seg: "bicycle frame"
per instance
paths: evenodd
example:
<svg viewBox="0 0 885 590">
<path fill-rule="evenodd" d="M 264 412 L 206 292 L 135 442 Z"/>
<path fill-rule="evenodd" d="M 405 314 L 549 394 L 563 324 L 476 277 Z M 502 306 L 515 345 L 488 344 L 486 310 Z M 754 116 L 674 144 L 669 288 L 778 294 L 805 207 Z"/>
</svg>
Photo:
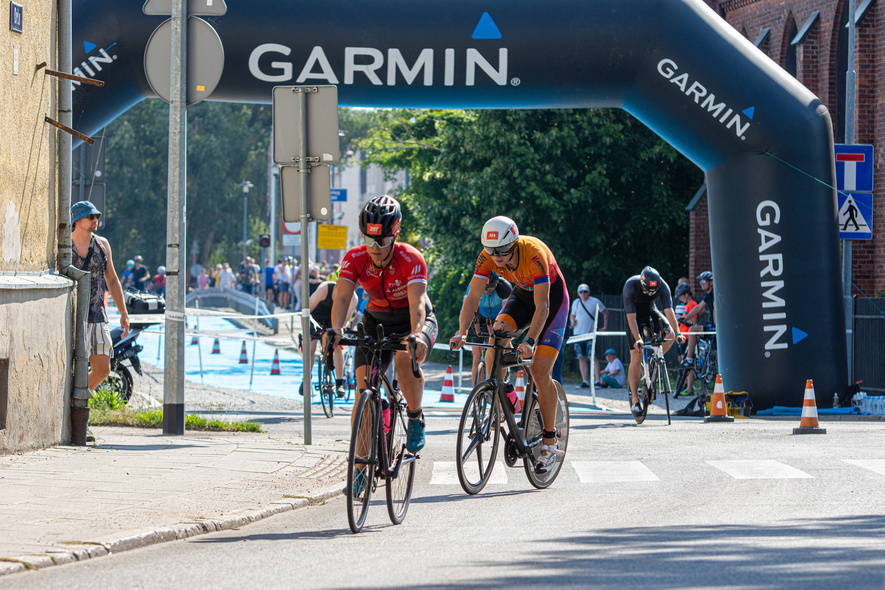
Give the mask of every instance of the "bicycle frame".
<svg viewBox="0 0 885 590">
<path fill-rule="evenodd" d="M 643 345 L 643 350 L 640 383 L 644 382 L 649 390 L 655 391 L 655 397 L 659 394 L 664 397 L 666 406 L 668 425 L 671 423 L 669 404 L 669 394 L 671 390 L 671 386 L 664 356 L 663 343 L 667 340 L 654 338 L 649 343 Z M 657 365 L 657 369 L 655 377 L 656 382 L 652 382 L 649 365 Z M 649 399 L 649 406 L 655 400 Z"/>
</svg>

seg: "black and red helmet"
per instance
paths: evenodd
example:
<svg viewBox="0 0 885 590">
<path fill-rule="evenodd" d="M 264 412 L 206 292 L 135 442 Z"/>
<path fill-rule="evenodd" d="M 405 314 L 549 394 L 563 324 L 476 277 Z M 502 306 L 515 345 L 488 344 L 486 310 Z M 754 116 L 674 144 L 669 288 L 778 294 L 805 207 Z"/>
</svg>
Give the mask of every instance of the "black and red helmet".
<svg viewBox="0 0 885 590">
<path fill-rule="evenodd" d="M 647 295 L 651 296 L 655 295 L 661 286 L 662 280 L 659 273 L 652 266 L 646 266 L 643 270 L 640 276 L 641 290 Z"/>
<path fill-rule="evenodd" d="M 360 231 L 366 236 L 381 238 L 396 235 L 400 230 L 402 218 L 401 206 L 397 200 L 387 195 L 381 195 L 372 199 L 366 203 L 359 216 L 359 223 Z"/>
</svg>

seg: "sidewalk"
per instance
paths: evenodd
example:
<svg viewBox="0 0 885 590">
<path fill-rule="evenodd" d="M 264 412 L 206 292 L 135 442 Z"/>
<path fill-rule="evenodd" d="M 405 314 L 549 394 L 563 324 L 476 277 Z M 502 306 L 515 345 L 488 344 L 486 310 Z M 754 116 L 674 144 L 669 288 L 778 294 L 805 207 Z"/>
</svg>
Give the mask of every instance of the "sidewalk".
<svg viewBox="0 0 885 590">
<path fill-rule="evenodd" d="M 339 441 L 320 441 L 306 448 L 297 436 L 266 433 L 188 432 L 183 436 L 164 436 L 161 430 L 112 427 L 90 427 L 97 441 L 85 447 L 57 447 L 20 455 L 0 457 L 0 575 L 88 559 L 179 538 L 233 528 L 340 494 L 346 471 L 346 445 Z"/>
</svg>

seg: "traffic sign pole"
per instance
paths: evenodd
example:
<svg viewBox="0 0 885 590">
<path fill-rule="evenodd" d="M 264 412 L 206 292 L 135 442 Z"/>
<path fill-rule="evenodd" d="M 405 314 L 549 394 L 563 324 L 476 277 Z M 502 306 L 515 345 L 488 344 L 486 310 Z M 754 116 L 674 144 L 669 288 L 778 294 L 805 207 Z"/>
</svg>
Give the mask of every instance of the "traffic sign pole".
<svg viewBox="0 0 885 590">
<path fill-rule="evenodd" d="M 310 324 L 309 288 L 310 264 L 308 253 L 308 200 L 308 180 L 309 166 L 307 156 L 307 125 L 301 124 L 299 128 L 299 152 L 300 156 L 298 164 L 300 189 L 301 227 L 301 267 L 302 291 L 301 295 L 302 309 L 302 337 L 303 345 L 302 349 L 303 371 L 304 378 L 302 382 L 304 411 L 304 443 L 308 445 L 312 444 L 311 411 L 311 368 L 313 364 L 313 359 L 309 358 Z M 298 106 L 298 120 L 302 122 L 307 121 L 306 110 L 306 93 L 304 88 L 297 92 Z"/>
<path fill-rule="evenodd" d="M 846 91 L 845 144 L 854 144 L 855 96 L 855 34 L 856 0 L 849 0 L 848 9 L 848 59 L 846 77 Z M 853 303 L 851 292 L 852 240 L 842 240 L 843 253 L 842 267 L 843 292 L 846 335 L 847 366 L 848 386 L 853 382 Z"/>
</svg>

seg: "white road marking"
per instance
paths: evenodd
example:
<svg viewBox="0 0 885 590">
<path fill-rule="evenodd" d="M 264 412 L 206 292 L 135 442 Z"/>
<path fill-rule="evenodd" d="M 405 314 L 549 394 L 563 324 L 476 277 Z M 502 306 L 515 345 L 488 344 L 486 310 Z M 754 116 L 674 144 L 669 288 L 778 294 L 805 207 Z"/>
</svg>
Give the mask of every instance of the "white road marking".
<svg viewBox="0 0 885 590">
<path fill-rule="evenodd" d="M 570 463 L 578 473 L 581 483 L 601 483 L 647 481 L 659 481 L 658 477 L 649 469 L 639 461 L 576 461 Z"/>
<path fill-rule="evenodd" d="M 845 462 L 880 474 L 885 475 L 885 460 L 844 460 Z"/>
<path fill-rule="evenodd" d="M 706 462 L 737 479 L 778 479 L 801 478 L 813 478 L 813 476 L 795 468 L 774 460 L 721 460 Z"/>
</svg>

